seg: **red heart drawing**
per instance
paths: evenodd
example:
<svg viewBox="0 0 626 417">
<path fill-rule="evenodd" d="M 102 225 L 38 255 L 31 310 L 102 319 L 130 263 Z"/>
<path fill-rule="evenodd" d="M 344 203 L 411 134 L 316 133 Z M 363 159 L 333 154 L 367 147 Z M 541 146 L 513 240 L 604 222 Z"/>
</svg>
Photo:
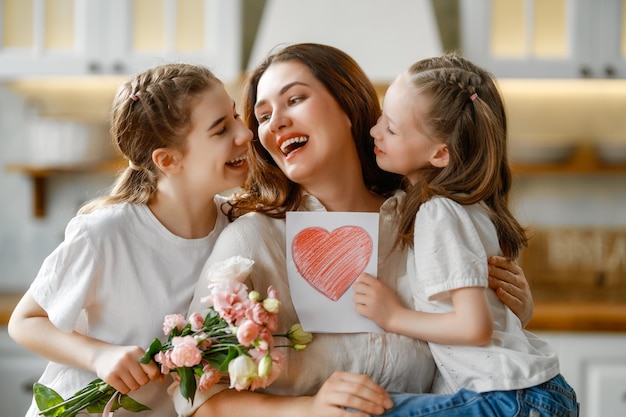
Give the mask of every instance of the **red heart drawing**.
<svg viewBox="0 0 626 417">
<path fill-rule="evenodd" d="M 305 228 L 296 235 L 292 243 L 292 254 L 295 265 L 299 273 L 313 288 L 333 301 L 337 301 L 348 289 L 365 269 L 371 257 L 373 246 L 371 237 L 363 228 L 356 226 L 342 226 L 329 233 L 326 229 L 319 227 Z"/>
</svg>

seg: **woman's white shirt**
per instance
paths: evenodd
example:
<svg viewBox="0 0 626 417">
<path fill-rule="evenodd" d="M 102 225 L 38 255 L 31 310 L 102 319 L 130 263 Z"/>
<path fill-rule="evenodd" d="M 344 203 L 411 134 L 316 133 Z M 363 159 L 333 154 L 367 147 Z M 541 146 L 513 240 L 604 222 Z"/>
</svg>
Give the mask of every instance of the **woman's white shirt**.
<svg viewBox="0 0 626 417">
<path fill-rule="evenodd" d="M 302 352 L 285 349 L 287 364 L 279 378 L 262 392 L 280 395 L 314 395 L 335 370 L 367 374 L 389 391 L 411 392 L 416 393 L 429 392 L 434 372 L 434 365 L 427 343 L 391 333 L 378 334 L 372 333 L 330 334 L 315 333 L 313 342 Z M 250 287 L 264 295 L 270 285 L 277 289 L 281 299 L 281 309 L 279 315 L 279 333 L 283 333 L 298 320 L 291 298 L 288 284 L 286 260 L 286 224 L 284 219 L 274 219 L 261 213 L 248 213 L 227 226 L 218 239 L 206 267 L 237 255 L 253 259 L 255 263 L 248 283 Z M 409 277 L 414 276 L 414 270 L 407 270 L 407 251 L 392 250 L 396 234 L 396 221 L 404 193 L 399 192 L 386 200 L 380 209 L 378 276 L 398 293 L 405 304 L 412 307 Z M 228 387 L 220 384 L 205 393 L 198 392 L 193 405 L 188 403 L 180 394 L 175 383 L 171 391 L 179 414 L 188 415 L 212 395 Z M 189 311 L 205 312 L 207 306 L 199 300 L 208 295 L 205 267 Z M 326 211 L 320 202 L 312 196 L 306 195 L 299 211 Z"/>
</svg>

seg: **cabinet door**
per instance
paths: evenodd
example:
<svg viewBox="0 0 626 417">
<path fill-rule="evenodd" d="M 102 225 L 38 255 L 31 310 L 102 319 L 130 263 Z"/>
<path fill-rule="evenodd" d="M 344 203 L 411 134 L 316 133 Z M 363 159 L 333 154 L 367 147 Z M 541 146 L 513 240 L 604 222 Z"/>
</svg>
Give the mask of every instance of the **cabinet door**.
<svg viewBox="0 0 626 417">
<path fill-rule="evenodd" d="M 33 399 L 32 387 L 41 375 L 45 366 L 43 362 L 38 358 L 17 356 L 11 358 L 3 357 L 0 361 L 0 374 L 2 377 L 0 380 L 0 398 L 1 408 L 0 415 L 5 416 L 24 416 Z"/>
<path fill-rule="evenodd" d="M 466 56 L 487 69 L 497 77 L 546 78 L 554 77 L 563 78 L 586 76 L 582 71 L 591 71 L 585 66 L 592 43 L 590 35 L 591 28 L 589 19 L 595 5 L 589 0 L 460 0 L 460 11 L 462 42 L 462 48 Z"/>
<path fill-rule="evenodd" d="M 0 333 L 0 416 L 24 416 L 32 400 L 32 386 L 40 377 L 47 363 L 44 359 L 22 348 L 9 338 L 6 327 L 1 327 Z"/>
<path fill-rule="evenodd" d="M 626 416 L 626 358 L 622 358 L 621 363 L 616 361 L 611 363 L 592 363 L 587 366 L 588 385 L 587 383 L 588 412 L 596 416 L 609 417 L 621 417 Z"/>
<path fill-rule="evenodd" d="M 580 416 L 589 417 L 622 417 L 626 415 L 626 334 L 620 333 L 583 333 L 537 332 L 537 334 L 552 345 L 558 353 L 561 373 L 575 390 L 580 404 Z"/>
<path fill-rule="evenodd" d="M 593 72 L 593 76 L 599 78 L 626 78 L 626 0 L 604 0 L 594 5 L 598 13 L 598 19 L 594 25 L 596 34 L 599 35 L 599 41 L 592 50 L 592 54 L 589 62 L 594 63 L 590 66 Z"/>
<path fill-rule="evenodd" d="M 111 22 L 104 29 L 106 65 L 105 72 L 137 73 L 158 64 L 173 62 L 185 62 L 205 65 L 209 67 L 225 82 L 234 81 L 241 73 L 241 0 L 107 0 L 103 11 L 106 21 Z"/>
<path fill-rule="evenodd" d="M 97 26 L 100 16 L 97 15 L 97 1 L 91 0 L 0 0 L 0 79 L 12 79 L 17 77 L 35 75 L 68 75 L 83 74 L 90 71 L 90 65 L 98 58 L 99 52 Z"/>
</svg>

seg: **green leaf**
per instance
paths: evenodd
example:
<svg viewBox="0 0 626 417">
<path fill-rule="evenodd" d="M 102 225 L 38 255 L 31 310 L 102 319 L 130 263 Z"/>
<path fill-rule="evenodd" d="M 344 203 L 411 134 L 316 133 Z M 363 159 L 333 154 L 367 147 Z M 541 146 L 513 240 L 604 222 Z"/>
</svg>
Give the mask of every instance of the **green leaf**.
<svg viewBox="0 0 626 417">
<path fill-rule="evenodd" d="M 138 402 L 129 396 L 127 395 L 122 395 L 119 401 L 121 406 L 125 409 L 132 412 L 139 412 L 149 410 L 151 410 L 151 408 L 145 405 Z"/>
<path fill-rule="evenodd" d="M 221 363 L 215 365 L 215 367 L 220 373 L 224 373 L 228 372 L 228 366 L 229 362 L 238 356 L 239 356 L 239 351 L 234 347 L 229 347 L 228 352 L 228 353 L 221 361 Z"/>
<path fill-rule="evenodd" d="M 46 409 L 63 402 L 64 400 L 57 392 L 50 388 L 42 384 L 36 382 L 33 386 L 33 392 L 35 400 L 37 405 L 40 410 Z"/>
<path fill-rule="evenodd" d="M 161 341 L 157 338 L 156 337 L 149 347 L 142 358 L 140 359 L 140 363 L 147 364 L 151 361 L 154 355 L 158 353 L 161 349 L 162 346 Z"/>
<path fill-rule="evenodd" d="M 196 386 L 196 381 L 193 370 L 192 368 L 183 367 L 175 369 L 180 377 L 180 390 L 183 397 L 192 403 L 195 396 Z"/>
<path fill-rule="evenodd" d="M 109 395 L 100 397 L 92 401 L 85 409 L 89 413 L 102 413 L 111 396 L 115 394 L 115 391 Z M 111 409 L 114 410 L 119 408 L 115 406 Z"/>
<path fill-rule="evenodd" d="M 214 309 L 210 309 L 206 315 L 204 323 L 205 327 L 209 328 L 213 327 L 213 324 L 218 321 L 222 319 L 221 318 L 217 312 Z"/>
</svg>

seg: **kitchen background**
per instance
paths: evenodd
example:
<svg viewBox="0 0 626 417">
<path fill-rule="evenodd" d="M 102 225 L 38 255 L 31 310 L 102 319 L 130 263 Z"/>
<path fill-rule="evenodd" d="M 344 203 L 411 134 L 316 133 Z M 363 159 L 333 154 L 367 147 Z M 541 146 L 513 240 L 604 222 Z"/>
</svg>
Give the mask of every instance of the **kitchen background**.
<svg viewBox="0 0 626 417">
<path fill-rule="evenodd" d="M 0 302 L 4 303 L 3 325 L 17 297 L 27 289 L 44 258 L 62 241 L 65 225 L 82 203 L 106 191 L 120 165 L 107 141 L 107 110 L 117 86 L 124 77 L 159 62 L 180 60 L 208 64 L 227 82 L 234 97 L 239 95 L 242 74 L 280 42 L 315 41 L 333 44 L 349 52 L 363 66 L 382 93 L 395 74 L 422 57 L 457 49 L 498 76 L 509 110 L 511 155 L 516 175 L 512 205 L 519 218 L 533 229 L 536 238 L 521 260 L 536 297 L 536 313 L 530 329 L 541 333 L 559 349 L 564 374 L 570 379 L 581 397 L 583 416 L 626 416 L 626 167 L 626 0 L 312 0 L 0 0 L 0 189 L 4 197 L 0 209 Z M 4 328 L 0 334 L 0 417 L 20 416 L 29 400 L 28 387 L 41 371 L 41 363 L 10 342 Z M 166 52 L 142 53 L 142 49 Z"/>
</svg>

